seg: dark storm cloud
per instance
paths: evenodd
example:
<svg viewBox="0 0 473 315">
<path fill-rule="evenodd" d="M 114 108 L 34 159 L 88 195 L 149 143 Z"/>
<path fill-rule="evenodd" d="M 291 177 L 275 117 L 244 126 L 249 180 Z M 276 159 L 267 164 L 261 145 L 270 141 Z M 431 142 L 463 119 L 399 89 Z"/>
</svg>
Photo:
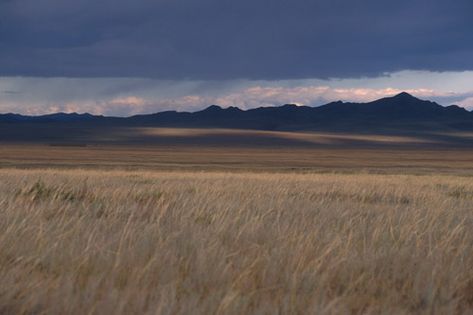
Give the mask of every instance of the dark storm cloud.
<svg viewBox="0 0 473 315">
<path fill-rule="evenodd" d="M 17 95 L 21 93 L 22 92 L 17 91 L 6 90 L 4 91 L 1 92 L 8 95 Z"/>
<path fill-rule="evenodd" d="M 145 77 L 165 79 L 270 79 L 349 77 L 369 76 L 405 69 L 440 71 L 455 71 L 473 69 L 473 0 L 403 0 L 394 1 L 372 0 L 238 0 L 46 0 L 0 0 L 0 75 L 8 76 L 121 77 Z"/>
</svg>

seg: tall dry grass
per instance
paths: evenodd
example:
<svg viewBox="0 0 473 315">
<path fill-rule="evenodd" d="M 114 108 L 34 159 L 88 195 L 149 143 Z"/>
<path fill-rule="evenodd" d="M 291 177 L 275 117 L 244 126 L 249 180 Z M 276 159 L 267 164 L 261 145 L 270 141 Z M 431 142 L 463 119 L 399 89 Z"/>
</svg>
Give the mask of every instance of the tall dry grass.
<svg viewBox="0 0 473 315">
<path fill-rule="evenodd" d="M 0 170 L 0 314 L 332 314 L 359 313 L 431 314 L 473 313 L 473 180 L 469 178 L 440 176 L 237 174 L 215 173 L 159 173 L 80 171 L 42 171 Z"/>
</svg>

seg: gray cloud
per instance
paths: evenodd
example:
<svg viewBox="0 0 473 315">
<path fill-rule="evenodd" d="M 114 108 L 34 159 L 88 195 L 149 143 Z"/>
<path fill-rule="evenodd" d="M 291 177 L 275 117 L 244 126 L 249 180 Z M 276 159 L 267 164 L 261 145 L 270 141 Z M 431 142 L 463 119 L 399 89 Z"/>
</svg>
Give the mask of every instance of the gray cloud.
<svg viewBox="0 0 473 315">
<path fill-rule="evenodd" d="M 1 0 L 0 5 L 0 76 L 75 77 L 141 77 L 174 80 L 260 79 L 271 80 L 283 79 L 374 76 L 403 69 L 442 71 L 450 70 L 455 71 L 473 69 L 473 23 L 471 17 L 473 2 L 469 0 L 400 0 L 396 1 L 376 0 L 272 0 L 231 0 L 101 0 Z"/>
<path fill-rule="evenodd" d="M 16 95 L 22 93 L 18 91 L 6 90 L 1 92 L 8 95 Z"/>
</svg>

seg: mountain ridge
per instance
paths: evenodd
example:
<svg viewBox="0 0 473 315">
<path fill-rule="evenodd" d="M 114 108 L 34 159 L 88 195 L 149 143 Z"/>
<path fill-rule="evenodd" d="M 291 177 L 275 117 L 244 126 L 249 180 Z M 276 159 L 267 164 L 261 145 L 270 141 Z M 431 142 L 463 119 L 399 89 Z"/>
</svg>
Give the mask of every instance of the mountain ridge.
<svg viewBox="0 0 473 315">
<path fill-rule="evenodd" d="M 0 114 L 0 123 L 76 123 L 144 126 L 183 127 L 208 127 L 271 130 L 298 130 L 343 129 L 371 128 L 375 129 L 386 128 L 409 128 L 413 129 L 420 128 L 465 130 L 473 130 L 473 113 L 457 105 L 443 106 L 431 101 L 420 99 L 404 92 L 394 96 L 382 98 L 371 102 L 363 103 L 346 102 L 338 101 L 315 107 L 303 106 L 292 104 L 270 107 L 261 107 L 244 110 L 233 106 L 226 108 L 216 105 L 211 105 L 204 109 L 194 112 L 163 111 L 151 114 L 144 114 L 125 117 L 119 117 L 72 113 L 56 113 L 38 116 L 28 116 L 12 113 Z"/>
</svg>

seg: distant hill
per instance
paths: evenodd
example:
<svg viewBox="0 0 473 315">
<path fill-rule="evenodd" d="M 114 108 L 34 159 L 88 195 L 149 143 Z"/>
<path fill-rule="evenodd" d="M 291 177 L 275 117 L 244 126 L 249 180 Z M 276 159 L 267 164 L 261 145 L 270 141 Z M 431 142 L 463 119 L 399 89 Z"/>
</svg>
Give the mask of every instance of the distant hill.
<svg viewBox="0 0 473 315">
<path fill-rule="evenodd" d="M 15 114 L 0 114 L 0 123 L 64 123 L 92 125 L 133 126 L 224 128 L 270 130 L 315 130 L 372 131 L 395 130 L 473 130 L 473 113 L 455 105 L 445 107 L 433 102 L 421 100 L 407 93 L 402 93 L 395 96 L 384 98 L 368 103 L 350 103 L 338 101 L 317 107 L 300 106 L 289 104 L 277 107 L 263 107 L 247 110 L 242 110 L 235 107 L 223 108 L 213 105 L 201 111 L 191 113 L 187 112 L 166 111 L 154 114 L 140 115 L 125 118 L 98 116 L 74 113 L 70 114 L 60 113 L 41 116 L 26 116 Z"/>
</svg>

